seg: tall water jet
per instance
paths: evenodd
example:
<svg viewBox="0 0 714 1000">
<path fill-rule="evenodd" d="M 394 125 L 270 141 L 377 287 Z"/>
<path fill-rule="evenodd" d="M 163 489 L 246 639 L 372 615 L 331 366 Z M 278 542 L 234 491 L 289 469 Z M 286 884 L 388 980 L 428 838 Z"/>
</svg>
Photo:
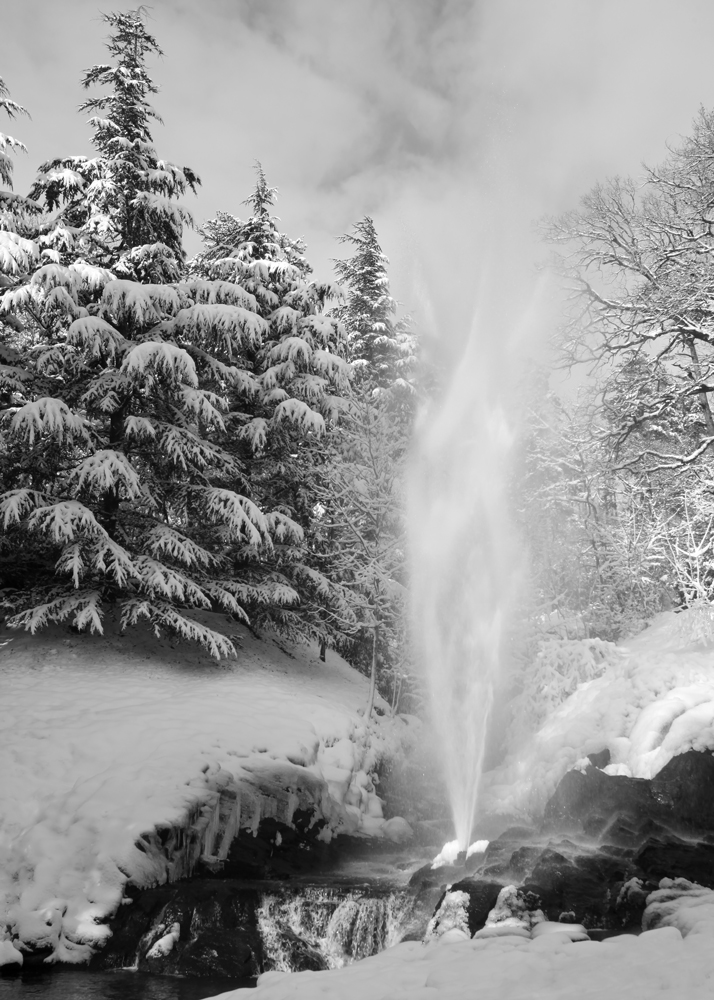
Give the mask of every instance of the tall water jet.
<svg viewBox="0 0 714 1000">
<path fill-rule="evenodd" d="M 477 806 L 488 724 L 503 655 L 504 636 L 517 577 L 518 554 L 508 513 L 508 465 L 514 437 L 509 422 L 506 394 L 508 359 L 491 323 L 485 331 L 475 322 L 464 353 L 443 396 L 424 417 L 417 432 L 410 493 L 411 574 L 414 641 L 426 681 L 434 729 L 443 763 L 456 836 L 461 850 L 469 845 Z"/>
</svg>

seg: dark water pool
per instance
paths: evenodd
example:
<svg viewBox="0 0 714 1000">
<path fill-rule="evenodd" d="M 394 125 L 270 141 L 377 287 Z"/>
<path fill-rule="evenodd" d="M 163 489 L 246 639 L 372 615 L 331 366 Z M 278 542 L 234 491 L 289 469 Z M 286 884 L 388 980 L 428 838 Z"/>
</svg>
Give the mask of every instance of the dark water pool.
<svg viewBox="0 0 714 1000">
<path fill-rule="evenodd" d="M 130 971 L 96 972 L 62 969 L 22 977 L 0 977 L 0 1000 L 199 1000 L 242 987 L 250 987 L 256 985 L 254 980 L 165 977 Z"/>
</svg>

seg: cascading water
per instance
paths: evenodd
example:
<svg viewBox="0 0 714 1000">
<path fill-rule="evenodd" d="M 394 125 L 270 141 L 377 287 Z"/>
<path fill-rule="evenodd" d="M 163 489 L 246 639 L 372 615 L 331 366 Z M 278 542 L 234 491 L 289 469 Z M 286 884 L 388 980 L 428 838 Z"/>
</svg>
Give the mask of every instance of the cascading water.
<svg viewBox="0 0 714 1000">
<path fill-rule="evenodd" d="M 440 405 L 423 420 L 417 434 L 411 486 L 410 517 L 412 569 L 411 575 L 415 642 L 426 679 L 435 733 L 443 761 L 458 846 L 463 851 L 470 844 L 486 743 L 487 728 L 500 668 L 504 631 L 516 577 L 513 534 L 507 513 L 507 466 L 512 439 L 503 399 L 505 360 L 496 348 L 493 329 L 490 344 L 475 331 Z"/>
<path fill-rule="evenodd" d="M 256 913 L 265 956 L 265 968 L 283 971 L 310 968 L 336 968 L 377 953 L 399 941 L 413 902 L 413 894 L 405 889 L 373 895 L 361 890 L 312 887 L 296 892 L 285 891 L 264 894 Z"/>
</svg>

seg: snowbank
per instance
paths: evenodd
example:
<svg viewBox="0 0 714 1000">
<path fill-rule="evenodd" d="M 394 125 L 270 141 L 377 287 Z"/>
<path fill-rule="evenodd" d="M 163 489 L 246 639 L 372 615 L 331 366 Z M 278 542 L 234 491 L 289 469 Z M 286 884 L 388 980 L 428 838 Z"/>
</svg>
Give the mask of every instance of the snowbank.
<svg viewBox="0 0 714 1000">
<path fill-rule="evenodd" d="M 714 749 L 714 642 L 702 638 L 700 609 L 676 614 L 672 612 L 660 613 L 649 628 L 619 647 L 621 656 L 607 666 L 602 676 L 579 685 L 576 691 L 552 712 L 538 732 L 502 766 L 484 776 L 484 808 L 487 812 L 537 817 L 566 770 L 580 765 L 585 755 L 609 748 L 612 760 L 605 771 L 648 779 L 657 774 L 673 756 L 691 749 L 699 750 Z"/>
<path fill-rule="evenodd" d="M 377 955 L 336 971 L 291 973 L 269 972 L 259 978 L 256 990 L 237 990 L 219 995 L 221 1000 L 313 1000 L 318 996 L 327 1000 L 363 1000 L 368 997 L 396 1000 L 491 1000 L 529 1000 L 536 997 L 546 1000 L 597 1000 L 626 997 L 630 1000 L 711 1000 L 714 977 L 714 892 L 681 880 L 663 879 L 645 914 L 644 925 L 651 928 L 639 935 L 620 935 L 600 942 L 585 940 L 567 926 L 537 922 L 529 934 L 518 926 L 513 933 L 471 938 L 456 926 L 425 944 L 406 941 Z"/>
<path fill-rule="evenodd" d="M 404 821 L 384 821 L 371 773 L 380 758 L 399 754 L 409 727 L 384 715 L 365 725 L 362 713 L 367 700 L 368 681 L 332 652 L 323 664 L 312 649 L 284 649 L 274 641 L 261 642 L 239 628 L 240 657 L 218 665 L 199 650 L 139 631 L 121 637 L 109 627 L 107 637 L 76 635 L 56 627 L 37 636 L 0 631 L 0 685 L 3 693 L 0 739 L 0 961 L 18 961 L 9 940 L 51 950 L 51 960 L 82 963 L 109 934 L 105 919 L 120 905 L 127 880 L 144 887 L 187 875 L 200 855 L 220 861 L 239 828 L 257 829 L 262 816 L 269 815 L 289 824 L 296 809 L 307 808 L 326 822 L 323 838 L 342 832 L 401 839 L 409 834 Z"/>
</svg>

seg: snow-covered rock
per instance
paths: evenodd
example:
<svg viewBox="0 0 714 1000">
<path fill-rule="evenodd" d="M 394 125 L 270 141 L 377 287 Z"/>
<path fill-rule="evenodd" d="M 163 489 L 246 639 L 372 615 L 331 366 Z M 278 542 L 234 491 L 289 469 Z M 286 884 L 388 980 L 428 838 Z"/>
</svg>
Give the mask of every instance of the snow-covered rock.
<svg viewBox="0 0 714 1000">
<path fill-rule="evenodd" d="M 678 613 L 665 612 L 657 616 L 649 628 L 620 646 L 620 655 L 607 663 L 601 676 L 582 684 L 548 716 L 541 728 L 498 767 L 483 777 L 483 808 L 488 812 L 524 817 L 538 816 L 566 770 L 585 767 L 585 757 L 607 748 L 611 754 L 606 773 L 652 779 L 675 756 L 689 750 L 714 750 L 714 642 L 700 637 L 696 610 Z"/>
<path fill-rule="evenodd" d="M 176 922 L 171 925 L 171 927 L 169 931 L 158 939 L 146 953 L 146 958 L 151 959 L 160 958 L 169 954 L 180 937 L 180 924 Z"/>
</svg>

